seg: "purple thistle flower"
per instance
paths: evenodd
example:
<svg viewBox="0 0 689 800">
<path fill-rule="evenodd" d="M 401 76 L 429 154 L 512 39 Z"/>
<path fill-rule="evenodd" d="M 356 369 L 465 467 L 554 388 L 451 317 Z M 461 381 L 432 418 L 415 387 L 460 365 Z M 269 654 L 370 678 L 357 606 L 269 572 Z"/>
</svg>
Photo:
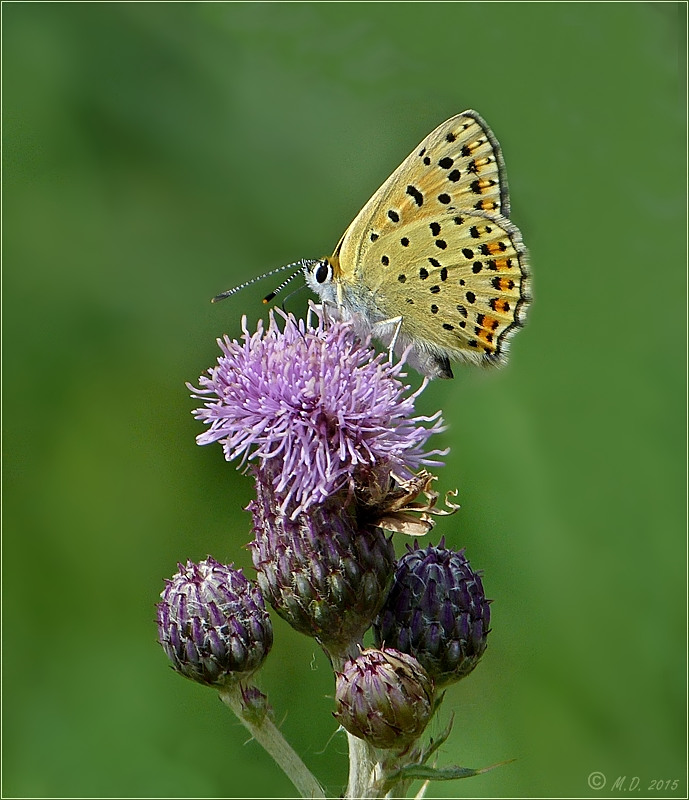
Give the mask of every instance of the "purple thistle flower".
<svg viewBox="0 0 689 800">
<path fill-rule="evenodd" d="M 377 355 L 367 342 L 359 342 L 350 322 L 325 322 L 323 311 L 312 306 L 317 320 L 316 326 L 275 309 L 271 312 L 267 331 L 260 320 L 256 333 L 250 334 L 244 317 L 242 343 L 225 336 L 217 341 L 222 351 L 216 366 L 200 377 L 199 388 L 188 385 L 193 397 L 207 401 L 191 413 L 210 427 L 196 438 L 199 445 L 220 441 L 227 461 L 239 459 L 240 466 L 257 459 L 260 469 L 269 468 L 282 513 L 289 513 L 292 518 L 343 489 L 352 492 L 357 482 L 367 484 L 372 474 L 380 484 L 392 476 L 408 480 L 419 467 L 441 465 L 432 456 L 445 455 L 447 451 L 425 450 L 430 435 L 445 430 L 439 412 L 431 417 L 414 416 L 414 402 L 427 383 L 410 395 L 401 379 L 404 360 L 391 365 L 384 354 Z M 285 320 L 281 331 L 274 311 Z"/>
</svg>

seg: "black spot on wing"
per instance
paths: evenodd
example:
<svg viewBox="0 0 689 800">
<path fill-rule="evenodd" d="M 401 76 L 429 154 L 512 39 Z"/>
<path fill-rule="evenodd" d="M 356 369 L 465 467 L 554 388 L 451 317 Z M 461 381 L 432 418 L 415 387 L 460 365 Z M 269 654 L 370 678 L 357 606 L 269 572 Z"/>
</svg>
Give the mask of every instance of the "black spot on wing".
<svg viewBox="0 0 689 800">
<path fill-rule="evenodd" d="M 421 207 L 423 204 L 423 195 L 416 187 L 412 185 L 408 185 L 406 189 L 406 193 L 413 199 L 418 207 Z"/>
</svg>

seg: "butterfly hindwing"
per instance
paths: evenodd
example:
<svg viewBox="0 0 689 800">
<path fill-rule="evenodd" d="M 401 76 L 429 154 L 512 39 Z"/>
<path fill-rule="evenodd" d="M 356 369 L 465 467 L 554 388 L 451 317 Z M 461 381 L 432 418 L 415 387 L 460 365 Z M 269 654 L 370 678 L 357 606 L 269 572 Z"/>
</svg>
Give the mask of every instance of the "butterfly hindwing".
<svg viewBox="0 0 689 800">
<path fill-rule="evenodd" d="M 464 213 L 446 212 L 431 219 L 421 219 L 406 225 L 404 242 L 392 236 L 384 236 L 369 247 L 363 269 L 367 277 L 366 284 L 384 318 L 403 317 L 402 331 L 412 341 L 447 352 L 452 359 L 492 364 L 504 360 L 508 339 L 523 323 L 530 298 L 527 256 L 519 230 L 506 218 L 472 210 Z M 378 263 L 385 269 L 374 269 Z"/>
</svg>

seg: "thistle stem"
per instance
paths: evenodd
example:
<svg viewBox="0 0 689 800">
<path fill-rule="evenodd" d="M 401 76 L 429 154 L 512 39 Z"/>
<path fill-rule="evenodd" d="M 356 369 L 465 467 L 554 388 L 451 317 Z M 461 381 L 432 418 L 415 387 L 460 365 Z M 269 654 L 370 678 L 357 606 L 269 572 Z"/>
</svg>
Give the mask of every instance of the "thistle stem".
<svg viewBox="0 0 689 800">
<path fill-rule="evenodd" d="M 360 800 L 360 798 L 369 798 L 373 800 L 382 796 L 375 790 L 375 786 L 381 774 L 376 750 L 365 741 L 347 732 L 349 755 L 349 773 L 347 789 L 345 796 L 346 800 Z M 348 647 L 344 651 L 336 653 L 326 650 L 335 672 L 340 672 L 348 658 L 354 659 L 362 649 L 362 642 L 358 640 L 350 642 Z"/>
<path fill-rule="evenodd" d="M 272 757 L 288 777 L 303 798 L 312 798 L 318 800 L 325 800 L 325 795 L 319 783 L 297 754 L 287 742 L 267 714 L 257 721 L 256 716 L 249 714 L 243 702 L 241 686 L 236 685 L 223 689 L 220 693 L 220 698 L 237 716 L 253 737 Z"/>
<path fill-rule="evenodd" d="M 375 751 L 367 742 L 347 732 L 349 751 L 349 777 L 346 795 L 347 800 L 357 800 L 361 798 L 374 798 L 383 797 L 375 791 L 374 786 L 377 782 L 378 774 L 378 766 Z"/>
</svg>

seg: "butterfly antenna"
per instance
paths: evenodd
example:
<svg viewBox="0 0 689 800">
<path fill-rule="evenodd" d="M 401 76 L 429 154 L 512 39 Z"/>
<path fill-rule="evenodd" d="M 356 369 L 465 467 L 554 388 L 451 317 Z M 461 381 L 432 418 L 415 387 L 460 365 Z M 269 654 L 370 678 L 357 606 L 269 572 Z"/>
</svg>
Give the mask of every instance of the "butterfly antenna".
<svg viewBox="0 0 689 800">
<path fill-rule="evenodd" d="M 283 300 L 281 304 L 282 310 L 287 312 L 286 305 L 290 298 L 296 294 L 307 288 L 306 282 L 300 286 L 289 293 Z M 270 302 L 270 299 L 264 299 L 264 302 Z M 271 299 L 273 297 L 267 296 Z"/>
<path fill-rule="evenodd" d="M 305 268 L 315 262 L 314 260 L 302 259 L 300 261 L 281 266 L 249 280 L 233 288 L 223 292 L 212 298 L 211 302 L 216 303 L 267 277 L 286 270 L 297 268 L 293 274 L 288 278 L 273 292 L 268 295 L 263 301 L 267 303 L 288 283 Z"/>
<path fill-rule="evenodd" d="M 265 304 L 270 303 L 275 297 L 286 286 L 302 271 L 303 267 L 297 270 L 286 278 L 279 286 L 264 297 L 262 302 Z M 285 298 L 286 301 L 289 298 Z M 304 283 L 304 288 L 306 285 Z M 290 294 L 288 297 L 292 295 Z"/>
</svg>

